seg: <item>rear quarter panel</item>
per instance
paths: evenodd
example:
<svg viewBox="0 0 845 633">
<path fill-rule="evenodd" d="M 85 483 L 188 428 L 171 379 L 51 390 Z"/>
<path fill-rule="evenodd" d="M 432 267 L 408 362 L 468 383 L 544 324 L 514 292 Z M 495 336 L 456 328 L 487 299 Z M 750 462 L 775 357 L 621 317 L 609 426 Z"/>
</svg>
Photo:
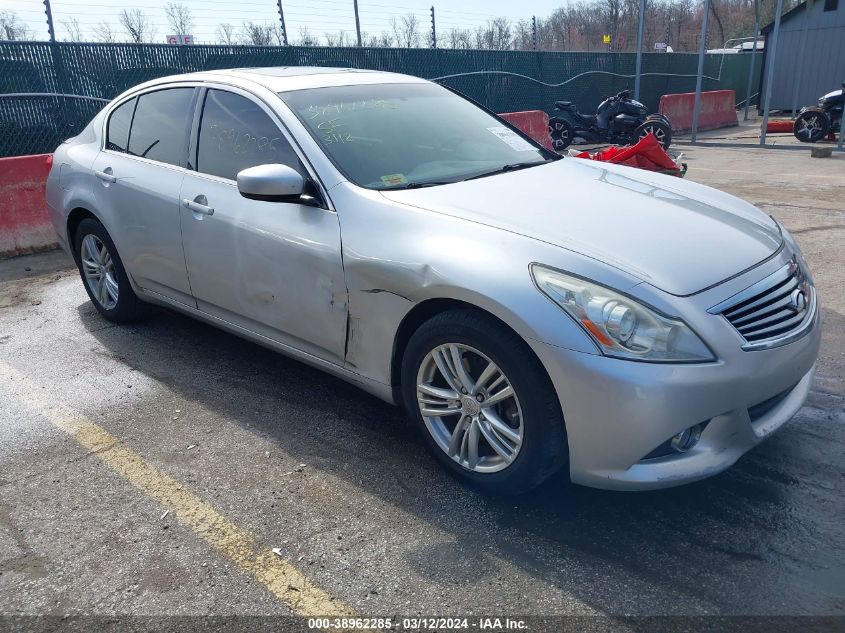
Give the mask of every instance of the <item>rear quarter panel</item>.
<svg viewBox="0 0 845 633">
<path fill-rule="evenodd" d="M 111 218 L 104 218 L 102 210 L 98 208 L 93 194 L 91 166 L 100 150 L 100 139 L 96 131 L 102 124 L 102 112 L 77 136 L 65 142 L 54 151 L 53 165 L 47 180 L 46 193 L 46 200 L 52 222 L 63 248 L 72 253 L 73 246 L 69 241 L 67 229 L 68 216 L 76 208 L 86 209 L 99 218 L 108 229 Z"/>
</svg>

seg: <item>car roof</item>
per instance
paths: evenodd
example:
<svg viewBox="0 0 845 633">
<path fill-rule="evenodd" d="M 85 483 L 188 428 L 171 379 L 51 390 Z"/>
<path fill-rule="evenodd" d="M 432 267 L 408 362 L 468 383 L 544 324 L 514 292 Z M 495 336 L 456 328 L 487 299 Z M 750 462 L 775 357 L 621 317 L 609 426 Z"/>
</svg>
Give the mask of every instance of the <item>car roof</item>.
<svg viewBox="0 0 845 633">
<path fill-rule="evenodd" d="M 208 71 L 165 77 L 147 83 L 146 85 L 177 81 L 221 81 L 238 84 L 246 89 L 257 84 L 275 92 L 282 92 L 322 87 L 389 83 L 426 83 L 424 79 L 407 75 L 380 71 L 346 68 L 295 66 L 240 68 Z"/>
</svg>

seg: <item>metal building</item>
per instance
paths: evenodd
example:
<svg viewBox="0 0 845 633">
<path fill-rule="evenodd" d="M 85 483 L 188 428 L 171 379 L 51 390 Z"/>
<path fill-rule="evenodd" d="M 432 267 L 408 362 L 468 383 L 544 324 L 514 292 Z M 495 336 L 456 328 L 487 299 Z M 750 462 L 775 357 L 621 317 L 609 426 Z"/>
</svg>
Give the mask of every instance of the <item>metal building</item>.
<svg viewBox="0 0 845 633">
<path fill-rule="evenodd" d="M 771 69 L 773 53 L 775 58 L 772 90 L 771 109 L 787 111 L 816 103 L 819 97 L 833 90 L 839 89 L 845 81 L 845 0 L 807 0 L 782 16 L 776 52 L 770 49 L 774 27 L 774 22 L 766 26 L 761 31 L 765 38 L 764 56 L 760 84 L 762 95 L 765 79 Z"/>
</svg>

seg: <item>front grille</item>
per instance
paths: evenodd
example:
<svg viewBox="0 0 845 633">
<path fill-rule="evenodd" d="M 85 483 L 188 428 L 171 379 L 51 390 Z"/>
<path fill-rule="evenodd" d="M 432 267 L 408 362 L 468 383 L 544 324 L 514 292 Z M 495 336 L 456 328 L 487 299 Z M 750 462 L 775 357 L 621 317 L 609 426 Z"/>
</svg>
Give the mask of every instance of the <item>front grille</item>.
<svg viewBox="0 0 845 633">
<path fill-rule="evenodd" d="M 814 299 L 813 290 L 794 256 L 788 264 L 766 278 L 711 310 L 724 316 L 748 343 L 753 344 L 760 343 L 784 336 L 799 328 L 810 314 Z"/>
</svg>

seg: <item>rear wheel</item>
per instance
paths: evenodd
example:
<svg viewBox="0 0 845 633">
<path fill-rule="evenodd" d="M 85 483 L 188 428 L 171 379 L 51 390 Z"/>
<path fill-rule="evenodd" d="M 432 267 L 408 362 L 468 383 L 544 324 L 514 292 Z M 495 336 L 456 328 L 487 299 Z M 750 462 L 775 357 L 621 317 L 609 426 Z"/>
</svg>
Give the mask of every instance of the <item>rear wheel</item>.
<svg viewBox="0 0 845 633">
<path fill-rule="evenodd" d="M 568 451 L 563 418 L 554 387 L 534 354 L 520 337 L 490 316 L 473 310 L 453 310 L 436 316 L 421 326 L 409 341 L 402 366 L 402 390 L 406 408 L 424 436 L 426 445 L 437 460 L 461 479 L 487 491 L 516 493 L 531 489 L 566 464 Z"/>
<path fill-rule="evenodd" d="M 794 135 L 799 141 L 813 143 L 823 139 L 827 135 L 830 128 L 830 120 L 826 113 L 819 111 L 811 110 L 802 113 L 798 116 L 794 124 L 793 131 Z"/>
<path fill-rule="evenodd" d="M 116 322 L 127 322 L 137 318 L 143 313 L 143 304 L 134 293 L 114 244 L 104 226 L 98 221 L 92 218 L 86 218 L 78 226 L 75 235 L 75 256 L 82 280 L 89 297 L 97 310 L 108 320 Z"/>
<path fill-rule="evenodd" d="M 556 117 L 549 120 L 549 129 L 553 147 L 556 151 L 560 152 L 566 149 L 573 141 L 573 126 L 565 119 Z"/>
<path fill-rule="evenodd" d="M 667 125 L 663 120 L 656 119 L 647 120 L 637 128 L 634 135 L 637 141 L 642 140 L 650 133 L 654 135 L 656 139 L 662 146 L 664 150 L 668 149 L 671 143 L 672 137 L 672 131 L 671 126 Z"/>
</svg>

